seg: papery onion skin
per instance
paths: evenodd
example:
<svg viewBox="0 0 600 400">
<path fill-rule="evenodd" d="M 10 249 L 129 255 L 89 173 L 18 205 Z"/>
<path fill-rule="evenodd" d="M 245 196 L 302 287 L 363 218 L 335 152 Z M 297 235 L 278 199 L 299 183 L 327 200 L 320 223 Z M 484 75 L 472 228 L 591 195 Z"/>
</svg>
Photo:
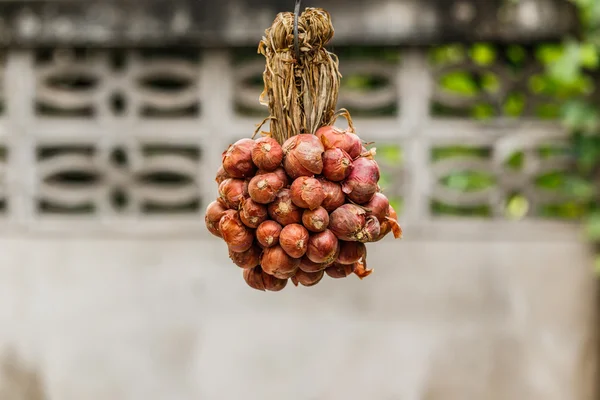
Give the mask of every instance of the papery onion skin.
<svg viewBox="0 0 600 400">
<path fill-rule="evenodd" d="M 372 215 L 376 217 L 380 223 L 383 223 L 388 215 L 390 204 L 388 199 L 384 194 L 377 192 L 369 202 L 364 205 L 364 207 L 367 211 L 367 215 Z"/>
<path fill-rule="evenodd" d="M 338 148 L 334 148 L 325 151 L 323 155 L 323 170 L 322 175 L 327 179 L 331 181 L 337 182 L 345 180 L 349 175 L 352 169 L 352 157 L 345 151 Z"/>
<path fill-rule="evenodd" d="M 229 176 L 225 170 L 222 165 L 221 165 L 217 171 L 216 175 L 215 180 L 219 186 L 224 180 L 231 178 L 231 176 Z"/>
<path fill-rule="evenodd" d="M 290 224 L 283 228 L 280 235 L 279 244 L 288 255 L 294 258 L 301 258 L 306 252 L 308 247 L 309 233 L 307 229 L 303 226 L 298 224 Z"/>
<path fill-rule="evenodd" d="M 359 261 L 365 257 L 367 252 L 365 244 L 358 242 L 354 242 L 340 241 L 340 251 L 337 258 L 336 263 L 347 265 L 352 265 Z"/>
<path fill-rule="evenodd" d="M 311 176 L 321 174 L 323 167 L 322 155 L 325 151 L 322 143 L 315 135 L 309 134 L 299 134 L 290 138 L 283 144 L 284 158 L 284 168 L 288 175 L 293 179 L 303 176 Z"/>
<path fill-rule="evenodd" d="M 324 275 L 324 271 L 323 270 L 316 272 L 307 273 L 299 269 L 296 274 L 291 280 L 297 285 L 298 283 L 306 287 L 314 286 L 319 283 L 322 279 Z"/>
<path fill-rule="evenodd" d="M 319 263 L 315 263 L 313 262 L 305 255 L 301 260 L 300 262 L 299 269 L 303 271 L 308 273 L 312 273 L 316 272 L 323 271 L 327 268 L 328 264 Z"/>
<path fill-rule="evenodd" d="M 263 279 L 264 274 L 260 266 L 250 269 L 243 269 L 243 277 L 247 284 L 249 286 L 254 289 L 261 291 L 265 291 L 265 287 Z"/>
<path fill-rule="evenodd" d="M 303 210 L 294 204 L 291 199 L 290 190 L 288 189 L 281 189 L 276 198 L 268 207 L 269 216 L 274 220 L 283 226 L 285 226 L 294 223 L 301 223 L 302 215 Z"/>
<path fill-rule="evenodd" d="M 279 167 L 283 160 L 283 149 L 275 139 L 268 137 L 263 137 L 258 139 L 254 142 L 254 146 L 251 153 L 253 162 L 260 170 L 273 171 Z"/>
<path fill-rule="evenodd" d="M 240 219 L 247 227 L 255 229 L 263 222 L 267 219 L 268 215 L 267 207 L 264 205 L 256 202 L 249 198 L 242 200 L 240 211 Z"/>
<path fill-rule="evenodd" d="M 340 279 L 345 278 L 353 273 L 354 269 L 354 265 L 345 265 L 337 263 L 334 263 L 325 270 L 325 273 L 330 277 L 336 279 Z"/>
<path fill-rule="evenodd" d="M 373 216 L 369 216 L 366 220 L 365 227 L 363 228 L 361 238 L 358 240 L 363 243 L 372 242 L 376 241 L 380 234 L 380 224 L 377 218 Z"/>
<path fill-rule="evenodd" d="M 290 193 L 292 201 L 299 207 L 313 210 L 320 207 L 325 198 L 325 194 L 322 186 L 319 180 L 311 177 L 302 176 L 294 180 L 290 188 Z"/>
<path fill-rule="evenodd" d="M 260 257 L 262 250 L 258 246 L 254 245 L 248 250 L 240 253 L 229 250 L 229 256 L 233 263 L 239 267 L 244 269 L 248 269 L 253 268 L 259 265 Z"/>
<path fill-rule="evenodd" d="M 250 197 L 256 202 L 262 204 L 268 204 L 274 201 L 277 196 L 277 193 L 285 186 L 285 182 L 275 173 L 266 173 L 268 174 L 258 175 L 251 179 L 248 185 L 248 192 Z"/>
<path fill-rule="evenodd" d="M 349 241 L 361 241 L 363 238 L 362 230 L 364 229 L 366 222 L 366 211 L 358 206 L 351 204 L 346 204 L 333 211 L 330 215 L 330 221 L 329 228 L 340 240 Z"/>
<path fill-rule="evenodd" d="M 322 206 L 314 210 L 304 210 L 302 217 L 302 222 L 305 227 L 310 231 L 316 233 L 321 232 L 328 228 L 330 219 L 329 218 L 329 213 Z"/>
<path fill-rule="evenodd" d="M 300 259 L 296 259 L 288 255 L 280 245 L 275 246 L 264 249 L 260 262 L 261 266 L 266 273 L 280 279 L 287 279 L 293 276 L 299 267 Z"/>
<path fill-rule="evenodd" d="M 230 178 L 223 181 L 219 186 L 218 190 L 221 202 L 231 209 L 238 209 L 243 199 L 248 196 L 248 182 L 241 179 Z"/>
<path fill-rule="evenodd" d="M 362 143 L 358 135 L 348 131 L 345 131 L 339 128 L 332 126 L 326 126 L 318 129 L 315 134 L 321 141 L 326 150 L 340 148 L 349 154 L 352 159 L 357 158 L 361 153 L 362 147 Z"/>
<path fill-rule="evenodd" d="M 379 190 L 378 183 L 380 176 L 379 168 L 375 160 L 370 159 L 366 157 L 360 157 L 354 161 L 352 170 L 349 176 L 342 184 L 342 189 L 343 191 L 349 199 L 358 204 L 363 204 L 368 203 Z"/>
<path fill-rule="evenodd" d="M 221 219 L 219 225 L 219 230 L 224 240 L 227 244 L 230 250 L 239 253 L 249 250 L 252 246 L 254 239 L 253 232 L 242 223 L 236 210 L 227 210 Z"/>
<path fill-rule="evenodd" d="M 285 170 L 283 167 L 279 167 L 273 171 L 269 171 L 261 170 L 257 171 L 256 175 L 263 175 L 269 173 L 273 173 L 277 175 L 284 184 L 284 188 L 285 188 L 289 187 L 290 183 L 290 179 Z"/>
<path fill-rule="evenodd" d="M 275 221 L 271 220 L 267 220 L 259 225 L 256 231 L 256 237 L 259 244 L 266 248 L 274 246 L 278 244 L 280 236 L 282 229 L 281 225 Z"/>
<path fill-rule="evenodd" d="M 222 236 L 219 230 L 219 222 L 227 210 L 227 209 L 224 205 L 217 201 L 212 201 L 208 206 L 206 210 L 205 216 L 205 220 L 206 226 L 210 233 L 217 237 L 222 238 Z"/>
<path fill-rule="evenodd" d="M 325 231 L 311 235 L 309 239 L 308 248 L 306 254 L 309 260 L 315 263 L 326 264 L 330 263 L 336 259 L 339 249 L 339 243 L 337 238 L 332 231 L 326 229 Z"/>
<path fill-rule="evenodd" d="M 247 178 L 253 176 L 257 169 L 252 160 L 252 150 L 254 146 L 254 141 L 248 138 L 239 140 L 230 146 L 222 155 L 223 167 L 229 176 L 236 178 Z"/>
<path fill-rule="evenodd" d="M 346 200 L 346 196 L 343 192 L 342 187 L 339 183 L 333 182 L 323 178 L 318 178 L 323 188 L 324 194 L 325 192 L 325 197 L 322 203 L 322 207 L 326 209 L 330 213 L 344 204 Z"/>
<path fill-rule="evenodd" d="M 286 286 L 288 281 L 287 279 L 280 279 L 268 274 L 263 271 L 262 275 L 264 286 L 267 291 L 276 292 L 283 290 Z"/>
</svg>

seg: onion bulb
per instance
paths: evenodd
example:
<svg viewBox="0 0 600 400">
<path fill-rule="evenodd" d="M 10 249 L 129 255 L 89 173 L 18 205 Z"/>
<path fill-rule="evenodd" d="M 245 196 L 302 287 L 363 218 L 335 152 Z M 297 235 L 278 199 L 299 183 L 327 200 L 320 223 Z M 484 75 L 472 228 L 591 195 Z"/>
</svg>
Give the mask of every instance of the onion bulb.
<svg viewBox="0 0 600 400">
<path fill-rule="evenodd" d="M 342 241 L 340 244 L 340 251 L 336 261 L 337 263 L 345 265 L 351 265 L 357 262 L 366 257 L 366 248 L 365 244 L 358 242 L 351 242 Z"/>
<path fill-rule="evenodd" d="M 339 245 L 338 240 L 331 230 L 326 230 L 325 231 L 311 235 L 309 239 L 307 252 L 306 254 L 309 260 L 315 263 L 324 264 L 328 264 L 336 259 L 339 249 Z"/>
<path fill-rule="evenodd" d="M 330 277 L 336 279 L 346 278 L 348 276 L 353 273 L 354 269 L 354 265 L 346 265 L 335 263 L 325 269 L 325 273 Z"/>
<path fill-rule="evenodd" d="M 310 177 L 303 176 L 294 180 L 290 188 L 290 192 L 291 198 L 295 205 L 302 208 L 307 208 L 313 210 L 319 207 L 325 198 L 325 194 L 322 186 L 318 179 Z"/>
<path fill-rule="evenodd" d="M 290 256 L 285 252 L 281 246 L 278 245 L 264 249 L 260 262 L 263 269 L 266 273 L 280 279 L 287 279 L 293 276 L 296 272 L 301 261 Z"/>
<path fill-rule="evenodd" d="M 352 204 L 344 204 L 343 206 L 339 207 L 330 214 L 330 223 L 329 228 L 340 240 L 349 241 L 361 241 L 364 235 L 363 230 L 366 223 L 366 211 L 360 207 Z"/>
<path fill-rule="evenodd" d="M 284 187 L 285 183 L 276 173 L 267 173 L 262 175 L 258 175 L 252 178 L 248 186 L 248 192 L 251 198 L 256 202 L 262 204 L 268 204 L 274 201 L 279 191 Z"/>
<path fill-rule="evenodd" d="M 390 206 L 389 201 L 386 196 L 379 192 L 377 192 L 369 202 L 364 205 L 364 207 L 367 211 L 367 215 L 371 215 L 377 218 L 380 223 L 383 223 L 386 219 Z"/>
<path fill-rule="evenodd" d="M 219 230 L 219 223 L 222 217 L 227 210 L 221 203 L 217 201 L 212 201 L 208 206 L 206 210 L 205 216 L 205 220 L 206 226 L 210 233 L 217 237 L 221 238 L 222 236 Z"/>
<path fill-rule="evenodd" d="M 239 214 L 242 222 L 247 226 L 251 228 L 257 228 L 260 224 L 266 220 L 268 216 L 267 207 L 254 201 L 250 198 L 242 200 Z"/>
<path fill-rule="evenodd" d="M 358 204 L 364 204 L 370 201 L 378 190 L 378 182 L 380 178 L 380 173 L 379 168 L 375 160 L 364 157 L 360 157 L 354 161 L 352 170 L 347 179 L 343 182 L 342 187 L 343 191 L 349 199 Z"/>
<path fill-rule="evenodd" d="M 240 253 L 229 250 L 229 256 L 232 261 L 239 267 L 244 269 L 248 269 L 253 268 L 259 265 L 260 256 L 262 251 L 258 246 L 254 245 L 248 250 Z"/>
<path fill-rule="evenodd" d="M 301 223 L 302 215 L 302 209 L 295 205 L 292 201 L 289 189 L 281 189 L 277 195 L 275 200 L 268 206 L 268 213 L 271 218 L 283 226 L 285 226 L 294 223 Z"/>
<path fill-rule="evenodd" d="M 224 214 L 219 223 L 219 230 L 224 240 L 231 251 L 242 253 L 248 250 L 252 247 L 254 236 L 251 230 L 246 227 L 241 221 L 237 211 L 233 210 L 227 210 Z"/>
<path fill-rule="evenodd" d="M 223 168 L 229 176 L 236 178 L 245 178 L 253 176 L 256 171 L 256 167 L 252 161 L 252 150 L 254 147 L 254 141 L 246 138 L 247 139 L 242 139 L 229 146 L 229 147 L 222 155 Z"/>
<path fill-rule="evenodd" d="M 273 246 L 278 244 L 280 236 L 282 229 L 281 225 L 276 222 L 272 220 L 267 220 L 259 225 L 256 231 L 256 238 L 260 245 L 265 248 Z"/>
<path fill-rule="evenodd" d="M 269 171 L 273 171 L 279 167 L 283 160 L 283 149 L 275 139 L 268 137 L 261 137 L 254 142 L 254 146 L 251 153 L 253 162 L 260 170 Z"/>
<path fill-rule="evenodd" d="M 314 210 L 304 210 L 302 217 L 302 223 L 309 231 L 314 232 L 321 232 L 328 228 L 329 222 L 329 215 L 327 211 L 322 206 Z"/>
<path fill-rule="evenodd" d="M 306 228 L 298 224 L 291 224 L 284 227 L 281 232 L 279 240 L 279 244 L 287 254 L 294 258 L 301 258 L 306 253 L 308 246 L 309 233 Z"/>
<path fill-rule="evenodd" d="M 217 173 L 215 179 L 215 180 L 219 186 L 225 179 L 231 178 L 227 173 L 223 167 L 222 164 L 217 171 Z"/>
<path fill-rule="evenodd" d="M 242 200 L 248 195 L 248 183 L 241 179 L 230 178 L 225 180 L 220 184 L 218 189 L 220 201 L 224 204 L 231 209 L 238 209 L 240 205 Z"/>
<path fill-rule="evenodd" d="M 263 279 L 263 272 L 260 266 L 249 269 L 244 269 L 243 274 L 244 279 L 249 286 L 254 289 L 262 291 L 265 291 L 265 287 Z"/>
<path fill-rule="evenodd" d="M 310 134 L 300 134 L 289 138 L 283 145 L 283 150 L 285 155 L 284 160 L 284 168 L 288 175 L 293 179 L 303 176 L 313 176 L 321 173 L 323 169 L 323 164 L 322 155 L 324 151 L 323 143 L 314 135 Z"/>
<path fill-rule="evenodd" d="M 327 264 L 319 263 L 315 263 L 313 262 L 305 255 L 300 261 L 299 269 L 305 272 L 311 273 L 325 270 L 325 268 L 329 265 Z"/>
<path fill-rule="evenodd" d="M 324 271 L 323 270 L 315 272 L 305 272 L 299 269 L 296 273 L 295 276 L 291 278 L 293 283 L 296 285 L 300 284 L 306 287 L 310 287 L 315 285 L 319 283 L 322 279 L 324 275 Z"/>
<path fill-rule="evenodd" d="M 338 183 L 327 180 L 328 179 L 318 178 L 323 188 L 325 195 L 322 205 L 329 213 L 341 206 L 345 203 L 346 197 L 342 190 L 342 186 Z"/>
<path fill-rule="evenodd" d="M 359 137 L 354 133 L 342 130 L 339 128 L 332 126 L 325 126 L 318 129 L 315 134 L 321 141 L 326 150 L 338 148 L 344 150 L 353 159 L 357 158 L 361 153 L 362 147 L 362 143 Z"/>
<path fill-rule="evenodd" d="M 325 178 L 331 181 L 342 181 L 348 177 L 351 171 L 352 165 L 352 159 L 348 153 L 341 149 L 337 148 L 326 150 L 323 156 L 323 171 L 322 173 Z"/>
</svg>

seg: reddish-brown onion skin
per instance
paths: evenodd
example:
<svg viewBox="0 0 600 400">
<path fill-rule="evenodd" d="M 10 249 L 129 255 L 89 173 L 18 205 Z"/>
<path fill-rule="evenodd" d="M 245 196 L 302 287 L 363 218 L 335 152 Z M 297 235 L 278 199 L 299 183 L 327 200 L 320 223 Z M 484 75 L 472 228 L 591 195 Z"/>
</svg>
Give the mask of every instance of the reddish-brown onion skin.
<svg viewBox="0 0 600 400">
<path fill-rule="evenodd" d="M 248 192 L 250 197 L 256 202 L 262 204 L 268 204 L 274 201 L 277 196 L 277 193 L 285 186 L 285 182 L 275 173 L 267 173 L 265 174 L 256 176 L 251 179 L 248 185 Z"/>
<path fill-rule="evenodd" d="M 279 167 L 283 160 L 283 149 L 275 139 L 268 137 L 262 137 L 255 141 L 252 151 L 252 158 L 253 162 L 260 170 L 269 171 L 273 171 Z"/>
<path fill-rule="evenodd" d="M 292 202 L 289 189 L 281 189 L 276 198 L 268 207 L 269 216 L 274 220 L 283 226 L 285 226 L 294 223 L 301 223 L 302 215 L 303 210 L 297 206 Z"/>
<path fill-rule="evenodd" d="M 288 255 L 280 245 L 275 246 L 264 249 L 260 262 L 261 266 L 266 273 L 280 279 L 287 279 L 293 276 L 299 267 L 300 261 Z"/>
<path fill-rule="evenodd" d="M 348 131 L 345 131 L 339 128 L 332 126 L 326 126 L 318 129 L 315 134 L 321 141 L 326 150 L 340 148 L 349 154 L 352 159 L 357 158 L 361 153 L 362 147 L 362 143 L 358 135 Z"/>
<path fill-rule="evenodd" d="M 265 286 L 263 278 L 264 274 L 260 266 L 250 269 L 243 269 L 243 277 L 247 284 L 249 286 L 254 289 L 261 291 L 265 291 Z"/>
<path fill-rule="evenodd" d="M 245 252 L 251 248 L 254 240 L 253 232 L 242 223 L 236 210 L 227 210 L 221 219 L 219 225 L 219 230 L 224 240 L 227 244 L 230 250 L 236 252 Z"/>
<path fill-rule="evenodd" d="M 300 134 L 292 137 L 283 144 L 284 158 L 284 168 L 288 175 L 293 179 L 303 176 L 311 176 L 321 174 L 323 167 L 322 155 L 325 151 L 322 143 L 315 135 L 309 134 Z"/>
<path fill-rule="evenodd" d="M 338 148 L 334 148 L 325 151 L 323 155 L 323 170 L 322 175 L 328 180 L 337 182 L 342 181 L 348 177 L 352 168 L 352 159 L 346 151 Z"/>
<path fill-rule="evenodd" d="M 276 292 L 283 290 L 286 286 L 288 281 L 287 279 L 280 279 L 266 273 L 262 270 L 262 275 L 264 286 L 267 291 Z"/>
<path fill-rule="evenodd" d="M 207 228 L 211 234 L 217 237 L 222 238 L 222 236 L 219 230 L 219 222 L 227 210 L 227 209 L 224 205 L 217 201 L 212 201 L 208 206 L 206 210 L 205 217 L 205 221 Z"/>
<path fill-rule="evenodd" d="M 380 235 L 380 224 L 377 218 L 373 216 L 369 216 L 366 220 L 365 226 L 362 231 L 362 237 L 358 238 L 360 242 L 364 243 L 377 241 L 377 240 Z"/>
<path fill-rule="evenodd" d="M 336 259 L 339 248 L 339 243 L 337 238 L 330 229 L 325 231 L 311 235 L 309 239 L 308 248 L 306 254 L 309 260 L 315 263 L 326 264 L 331 262 Z"/>
<path fill-rule="evenodd" d="M 217 171 L 216 175 L 215 180 L 219 186 L 224 180 L 231 178 L 231 176 L 229 176 L 225 170 L 222 165 L 221 165 Z"/>
<path fill-rule="evenodd" d="M 253 176 L 256 171 L 256 167 L 252 161 L 252 150 L 254 146 L 254 141 L 248 138 L 239 140 L 230 146 L 222 155 L 223 167 L 228 175 L 235 178 L 247 178 Z"/>
<path fill-rule="evenodd" d="M 325 194 L 320 181 L 312 177 L 303 176 L 294 180 L 290 188 L 290 193 L 292 201 L 299 207 L 313 210 L 320 207 L 325 198 Z"/>
<path fill-rule="evenodd" d="M 274 246 L 278 244 L 280 236 L 282 229 L 281 225 L 275 221 L 271 220 L 267 220 L 260 224 L 256 231 L 256 238 L 260 245 L 266 248 Z"/>
<path fill-rule="evenodd" d="M 306 253 L 308 245 L 309 233 L 305 227 L 299 224 L 291 224 L 284 227 L 281 232 L 279 240 L 279 244 L 287 254 L 294 258 L 301 258 Z"/>
<path fill-rule="evenodd" d="M 342 187 L 339 183 L 329 181 L 323 178 L 318 178 L 323 188 L 325 195 L 325 197 L 322 203 L 322 207 L 326 209 L 330 213 L 345 203 L 346 197 L 343 192 Z"/>
<path fill-rule="evenodd" d="M 253 268 L 259 265 L 260 257 L 262 250 L 258 246 L 254 245 L 248 250 L 240 253 L 229 250 L 229 256 L 233 263 L 240 267 L 240 268 L 247 269 Z"/>
<path fill-rule="evenodd" d="M 334 263 L 325 270 L 325 273 L 330 277 L 336 279 L 340 279 L 345 278 L 353 273 L 354 269 L 354 265 L 345 265 Z"/>
<path fill-rule="evenodd" d="M 358 204 L 364 204 L 370 201 L 379 190 L 378 183 L 380 176 L 379 168 L 375 160 L 365 157 L 360 157 L 354 161 L 352 170 L 349 176 L 342 184 L 342 189 L 343 191 L 349 199 Z"/>
<path fill-rule="evenodd" d="M 241 179 L 230 178 L 225 180 L 220 184 L 218 189 L 221 202 L 231 209 L 238 209 L 243 199 L 248 196 L 248 182 Z"/>
<path fill-rule="evenodd" d="M 284 188 L 285 188 L 289 187 L 290 183 L 290 179 L 285 170 L 282 166 L 278 168 L 271 172 L 275 174 L 276 174 L 284 184 Z M 265 175 L 263 174 L 271 173 L 270 171 L 260 170 L 258 171 L 257 171 L 256 175 Z"/>
<path fill-rule="evenodd" d="M 354 242 L 340 241 L 340 251 L 337 258 L 336 263 L 346 265 L 352 265 L 359 261 L 366 256 L 366 248 L 365 244 L 358 242 Z"/>
<path fill-rule="evenodd" d="M 295 283 L 298 283 L 306 287 L 310 287 L 315 285 L 319 283 L 322 279 L 324 275 L 324 271 L 323 270 L 315 272 L 305 272 L 299 269 L 296 273 L 296 275 L 292 278 Z"/>
<path fill-rule="evenodd" d="M 361 232 L 365 226 L 366 222 L 366 212 L 361 208 L 352 204 L 344 204 L 343 206 L 339 207 L 330 214 L 330 221 L 329 228 L 340 240 L 349 241 L 357 241 L 362 238 Z"/>
<path fill-rule="evenodd" d="M 263 222 L 267 219 L 268 215 L 267 207 L 264 205 L 256 202 L 249 198 L 242 200 L 240 211 L 240 218 L 243 223 L 250 228 L 256 228 Z"/>
<path fill-rule="evenodd" d="M 329 213 L 322 206 L 314 210 L 304 210 L 302 217 L 302 222 L 305 227 L 310 231 L 316 233 L 321 232 L 328 228 L 330 219 L 329 218 Z"/>
<path fill-rule="evenodd" d="M 377 218 L 380 223 L 382 223 L 385 221 L 388 214 L 390 205 L 389 201 L 385 195 L 379 192 L 377 192 L 369 202 L 364 205 L 364 206 L 367 211 L 367 215 L 371 215 Z"/>
<path fill-rule="evenodd" d="M 326 267 L 327 269 L 328 264 L 318 263 L 316 263 L 312 262 L 306 255 L 301 259 L 300 263 L 299 268 L 300 269 L 305 272 L 312 273 L 321 271 L 325 270 Z"/>
</svg>

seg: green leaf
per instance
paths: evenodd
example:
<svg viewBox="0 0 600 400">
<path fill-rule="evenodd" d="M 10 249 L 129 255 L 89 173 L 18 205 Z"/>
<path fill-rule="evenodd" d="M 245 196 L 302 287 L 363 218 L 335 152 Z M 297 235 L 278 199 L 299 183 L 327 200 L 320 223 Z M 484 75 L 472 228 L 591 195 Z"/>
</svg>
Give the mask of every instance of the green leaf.
<svg viewBox="0 0 600 400">
<path fill-rule="evenodd" d="M 576 42 L 570 41 L 566 43 L 563 53 L 559 59 L 550 64 L 549 70 L 552 77 L 557 80 L 566 84 L 572 84 L 578 79 L 581 74 L 580 45 Z"/>
<path fill-rule="evenodd" d="M 588 239 L 593 240 L 591 241 L 596 241 L 600 240 L 600 212 L 596 212 L 589 215 L 585 224 L 585 233 Z"/>
<path fill-rule="evenodd" d="M 584 43 L 581 47 L 580 51 L 580 55 L 581 65 L 586 68 L 593 69 L 598 68 L 600 59 L 598 53 L 598 49 L 595 45 L 588 43 Z"/>
</svg>

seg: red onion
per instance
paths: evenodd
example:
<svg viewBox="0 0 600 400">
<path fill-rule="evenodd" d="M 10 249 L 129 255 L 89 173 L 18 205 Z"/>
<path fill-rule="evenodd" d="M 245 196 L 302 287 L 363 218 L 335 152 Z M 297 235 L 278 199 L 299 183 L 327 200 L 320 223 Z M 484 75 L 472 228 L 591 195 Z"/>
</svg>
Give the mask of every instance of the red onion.
<svg viewBox="0 0 600 400">
<path fill-rule="evenodd" d="M 323 200 L 322 207 L 326 209 L 329 213 L 333 211 L 345 203 L 346 198 L 343 192 L 340 184 L 321 178 L 318 178 L 323 188 L 325 195 L 325 199 Z"/>
<path fill-rule="evenodd" d="M 315 285 L 319 283 L 322 279 L 324 275 L 324 270 L 320 271 L 308 273 L 303 271 L 299 269 L 294 277 L 291 278 L 293 283 L 296 285 L 300 284 L 306 287 L 310 287 Z"/>
<path fill-rule="evenodd" d="M 383 223 L 386 219 L 387 214 L 388 216 L 389 205 L 390 207 L 389 201 L 386 196 L 381 193 L 376 193 L 373 197 L 369 202 L 364 205 L 364 207 L 367 211 L 367 215 L 371 215 L 377 218 L 380 223 Z"/>
<path fill-rule="evenodd" d="M 256 168 L 252 161 L 252 150 L 254 146 L 254 141 L 246 138 L 247 139 L 242 139 L 231 145 L 229 147 L 222 155 L 223 167 L 229 176 L 236 178 L 245 178 L 255 176 Z"/>
<path fill-rule="evenodd" d="M 322 173 L 323 165 L 322 155 L 324 151 L 322 143 L 315 135 L 309 134 L 301 134 L 292 137 L 283 144 L 283 150 L 285 155 L 284 162 L 284 167 L 288 175 L 294 179 L 303 176 L 312 176 Z"/>
<path fill-rule="evenodd" d="M 340 240 L 349 241 L 360 241 L 363 237 L 363 231 L 366 221 L 366 211 L 358 206 L 351 204 L 344 204 L 343 206 L 339 207 L 330 214 L 330 223 L 329 228 Z"/>
<path fill-rule="evenodd" d="M 216 175 L 215 180 L 219 186 L 225 179 L 231 178 L 226 172 L 222 165 L 221 165 L 218 170 Z"/>
<path fill-rule="evenodd" d="M 268 137 L 263 137 L 258 139 L 254 142 L 254 146 L 251 153 L 253 162 L 259 169 L 267 171 L 272 171 L 278 168 L 281 164 L 283 160 L 283 149 L 275 139 Z"/>
<path fill-rule="evenodd" d="M 266 248 L 276 245 L 279 243 L 280 234 L 282 230 L 281 225 L 276 222 L 271 220 L 267 220 L 260 224 L 257 229 L 256 234 L 256 238 L 260 245 Z"/>
<path fill-rule="evenodd" d="M 348 177 L 352 168 L 352 158 L 344 150 L 337 148 L 326 150 L 323 156 L 323 171 L 322 173 L 325 178 L 331 181 L 342 181 Z"/>
<path fill-rule="evenodd" d="M 205 215 L 205 220 L 206 226 L 210 233 L 217 237 L 221 238 L 222 236 L 219 230 L 219 222 L 227 210 L 222 204 L 217 201 L 213 201 L 208 205 Z"/>
<path fill-rule="evenodd" d="M 264 249 L 260 262 L 264 272 L 277 278 L 282 279 L 287 279 L 293 276 L 296 272 L 301 260 L 293 258 L 286 253 L 280 245 L 275 246 Z"/>
<path fill-rule="evenodd" d="M 304 210 L 302 217 L 302 223 L 309 231 L 314 232 L 321 232 L 328 228 L 329 222 L 329 215 L 327 211 L 322 206 L 314 210 Z"/>
<path fill-rule="evenodd" d="M 281 180 L 286 188 L 290 185 L 290 179 L 285 170 L 283 167 L 278 167 L 280 168 L 275 169 L 272 173 L 276 174 Z M 271 172 L 262 170 L 258 170 L 260 171 L 257 171 L 256 175 L 263 175 Z"/>
<path fill-rule="evenodd" d="M 250 269 L 244 269 L 243 274 L 244 279 L 249 286 L 254 289 L 262 291 L 265 291 L 265 287 L 263 279 L 263 272 L 260 266 Z"/>
<path fill-rule="evenodd" d="M 268 207 L 269 216 L 274 220 L 283 226 L 285 226 L 294 223 L 301 223 L 302 215 L 302 210 L 293 203 L 291 199 L 290 190 L 288 189 L 281 189 L 276 198 Z"/>
<path fill-rule="evenodd" d="M 306 254 L 309 260 L 315 263 L 326 264 L 330 263 L 337 258 L 337 254 L 339 250 L 339 245 L 338 240 L 331 230 L 325 230 L 325 231 L 311 235 L 309 239 L 308 248 Z"/>
<path fill-rule="evenodd" d="M 365 226 L 362 231 L 362 239 L 359 238 L 359 241 L 364 243 L 376 241 L 380 234 L 380 224 L 376 217 L 372 216 L 368 216 L 366 220 Z"/>
<path fill-rule="evenodd" d="M 251 228 L 257 228 L 260 224 L 266 220 L 268 216 L 267 207 L 264 205 L 258 203 L 249 198 L 242 200 L 240 211 L 240 218 L 243 223 L 247 226 Z"/>
<path fill-rule="evenodd" d="M 366 157 L 360 157 L 354 161 L 352 170 L 347 179 L 343 182 L 342 187 L 343 191 L 348 197 L 352 201 L 359 204 L 364 204 L 370 201 L 378 190 L 378 182 L 380 178 L 379 168 L 375 160 L 370 159 Z"/>
<path fill-rule="evenodd" d="M 219 230 L 225 242 L 227 243 L 230 250 L 236 252 L 244 252 L 250 249 L 252 246 L 254 238 L 252 231 L 247 228 L 241 221 L 238 215 L 238 212 L 234 210 L 227 210 L 224 214 L 219 223 Z"/>
<path fill-rule="evenodd" d="M 330 277 L 336 279 L 346 278 L 348 276 L 353 273 L 354 268 L 353 265 L 344 265 L 337 263 L 335 263 L 330 266 L 326 268 L 325 273 Z"/>
<path fill-rule="evenodd" d="M 298 224 L 291 224 L 284 227 L 281 232 L 279 242 L 280 245 L 288 255 L 294 258 L 301 258 L 306 253 L 308 245 L 309 234 L 306 228 Z"/>
<path fill-rule="evenodd" d="M 282 290 L 286 287 L 287 283 L 287 279 L 280 279 L 275 277 L 268 274 L 263 271 L 262 276 L 265 288 L 268 291 L 277 292 Z"/>
<path fill-rule="evenodd" d="M 305 272 L 312 273 L 322 271 L 328 266 L 327 264 L 317 263 L 312 262 L 306 255 L 300 261 L 299 269 Z"/>
<path fill-rule="evenodd" d="M 295 205 L 302 208 L 307 208 L 313 210 L 319 207 L 325 198 L 325 194 L 322 185 L 317 179 L 310 177 L 303 176 L 294 180 L 290 188 L 290 192 L 291 198 Z"/>
<path fill-rule="evenodd" d="M 353 160 L 360 155 L 363 146 L 359 136 L 351 132 L 342 130 L 333 126 L 326 126 L 318 129 L 315 134 L 321 141 L 326 150 L 340 148 L 350 155 Z"/>
<path fill-rule="evenodd" d="M 336 262 L 340 264 L 347 265 L 351 265 L 357 262 L 366 257 L 366 248 L 365 244 L 358 242 L 352 242 L 340 241 L 340 251 Z"/>
<path fill-rule="evenodd" d="M 262 204 L 267 204 L 274 201 L 279 191 L 284 187 L 285 183 L 276 173 L 268 173 L 263 175 L 258 175 L 252 178 L 248 186 L 248 191 L 251 198 L 256 202 Z"/>
<path fill-rule="evenodd" d="M 256 267 L 259 263 L 260 257 L 262 250 L 258 246 L 254 245 L 248 250 L 240 253 L 229 250 L 229 256 L 232 261 L 239 267 L 244 269 L 248 269 Z"/>
<path fill-rule="evenodd" d="M 231 209 L 238 209 L 240 205 L 242 200 L 248 195 L 248 183 L 241 179 L 230 178 L 225 180 L 220 184 L 218 189 L 221 202 Z"/>
</svg>

